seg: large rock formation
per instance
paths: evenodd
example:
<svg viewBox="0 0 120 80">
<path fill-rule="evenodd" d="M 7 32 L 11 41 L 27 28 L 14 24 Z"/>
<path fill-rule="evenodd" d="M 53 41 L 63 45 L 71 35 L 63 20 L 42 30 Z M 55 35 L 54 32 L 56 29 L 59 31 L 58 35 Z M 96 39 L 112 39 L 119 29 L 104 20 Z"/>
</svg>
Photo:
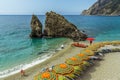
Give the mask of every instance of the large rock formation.
<svg viewBox="0 0 120 80">
<path fill-rule="evenodd" d="M 69 22 L 62 16 L 58 14 L 55 14 L 57 13 L 50 11 L 52 12 L 47 12 L 46 15 L 45 28 L 44 32 L 44 36 L 51 37 L 65 37 L 70 38 L 76 41 L 83 40 L 84 40 L 88 37 L 86 35 L 79 31 L 81 30 L 77 29 L 77 27 L 73 24 Z"/>
<path fill-rule="evenodd" d="M 116 16 L 120 15 L 120 0 L 98 0 L 93 6 L 92 4 L 92 8 L 91 6 L 88 10 L 84 10 L 82 13 L 82 15 L 103 15 Z"/>
<path fill-rule="evenodd" d="M 32 15 L 31 26 L 32 31 L 31 32 L 30 37 L 36 37 L 41 38 L 42 36 L 42 25 L 38 18 L 36 17 L 38 16 Z"/>
</svg>

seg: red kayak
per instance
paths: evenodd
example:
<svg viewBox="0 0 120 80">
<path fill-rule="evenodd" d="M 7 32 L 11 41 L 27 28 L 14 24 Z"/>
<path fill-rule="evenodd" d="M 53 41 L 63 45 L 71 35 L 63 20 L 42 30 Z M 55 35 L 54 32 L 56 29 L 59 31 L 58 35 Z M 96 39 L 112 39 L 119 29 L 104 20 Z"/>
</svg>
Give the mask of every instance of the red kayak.
<svg viewBox="0 0 120 80">
<path fill-rule="evenodd" d="M 76 47 L 86 48 L 87 46 L 88 45 L 77 43 L 73 43 L 72 45 Z"/>
</svg>

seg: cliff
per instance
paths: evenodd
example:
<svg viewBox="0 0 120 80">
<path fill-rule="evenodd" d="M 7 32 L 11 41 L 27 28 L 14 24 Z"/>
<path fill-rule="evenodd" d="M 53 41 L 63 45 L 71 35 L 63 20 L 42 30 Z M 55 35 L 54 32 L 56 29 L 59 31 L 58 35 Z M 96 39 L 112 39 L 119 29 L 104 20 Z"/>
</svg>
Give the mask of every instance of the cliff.
<svg viewBox="0 0 120 80">
<path fill-rule="evenodd" d="M 116 16 L 120 15 L 120 0 L 98 0 L 96 3 L 91 6 L 88 10 L 84 10 L 82 13 L 82 15 L 103 15 L 112 16 Z"/>
</svg>

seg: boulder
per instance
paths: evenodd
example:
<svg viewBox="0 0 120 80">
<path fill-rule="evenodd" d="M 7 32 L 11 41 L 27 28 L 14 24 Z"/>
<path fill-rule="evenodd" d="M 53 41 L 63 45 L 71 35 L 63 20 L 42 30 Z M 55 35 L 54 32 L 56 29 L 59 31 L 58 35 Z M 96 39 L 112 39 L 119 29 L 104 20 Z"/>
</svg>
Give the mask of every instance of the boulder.
<svg viewBox="0 0 120 80">
<path fill-rule="evenodd" d="M 41 38 L 42 36 L 42 25 L 40 21 L 39 20 L 36 15 L 32 15 L 31 26 L 31 32 L 30 37 L 32 37 Z"/>
<path fill-rule="evenodd" d="M 45 27 L 44 32 L 44 36 L 51 37 L 61 37 L 70 38 L 74 40 L 75 41 L 85 40 L 87 37 L 87 35 L 83 33 L 78 29 L 77 28 L 76 26 L 64 18 L 63 16 L 51 11 L 52 12 L 47 12 L 46 15 Z"/>
</svg>

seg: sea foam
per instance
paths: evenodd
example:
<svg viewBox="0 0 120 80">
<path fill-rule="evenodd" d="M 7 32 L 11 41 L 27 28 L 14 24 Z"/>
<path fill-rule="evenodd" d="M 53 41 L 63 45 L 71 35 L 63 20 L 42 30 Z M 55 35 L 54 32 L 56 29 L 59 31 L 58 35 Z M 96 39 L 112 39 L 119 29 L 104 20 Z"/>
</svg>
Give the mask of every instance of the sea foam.
<svg viewBox="0 0 120 80">
<path fill-rule="evenodd" d="M 43 62 L 51 57 L 51 56 L 53 56 L 48 54 L 43 56 L 39 58 L 37 58 L 37 59 L 32 61 L 31 63 L 23 64 L 17 66 L 12 68 L 13 69 L 10 69 L 0 72 L 0 78 L 4 78 L 15 74 L 20 72 L 21 70 L 25 70 L 34 66 Z"/>
</svg>

